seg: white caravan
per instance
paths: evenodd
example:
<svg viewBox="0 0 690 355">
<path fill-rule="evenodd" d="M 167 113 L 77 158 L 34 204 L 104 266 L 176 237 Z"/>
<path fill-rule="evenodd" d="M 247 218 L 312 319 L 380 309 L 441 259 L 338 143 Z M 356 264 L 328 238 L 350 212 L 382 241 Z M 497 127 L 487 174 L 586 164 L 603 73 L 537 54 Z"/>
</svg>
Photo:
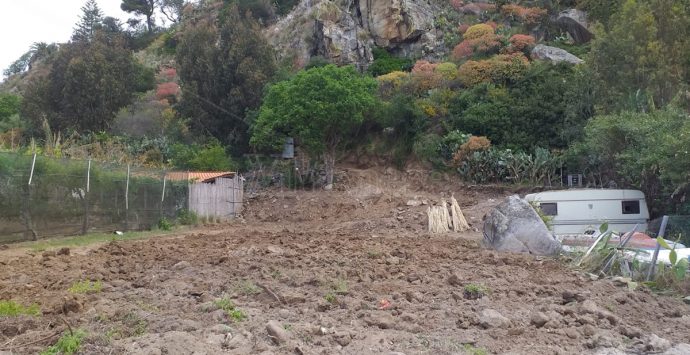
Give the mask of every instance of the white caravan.
<svg viewBox="0 0 690 355">
<path fill-rule="evenodd" d="M 571 190 L 550 191 L 526 195 L 525 200 L 537 204 L 545 214 L 553 217 L 553 232 L 557 235 L 572 235 L 593 234 L 605 222 L 609 224 L 609 230 L 623 233 L 631 230 L 639 224 L 637 231 L 646 232 L 649 213 L 644 194 L 640 191 L 634 190 L 602 189 L 569 189 Z"/>
</svg>

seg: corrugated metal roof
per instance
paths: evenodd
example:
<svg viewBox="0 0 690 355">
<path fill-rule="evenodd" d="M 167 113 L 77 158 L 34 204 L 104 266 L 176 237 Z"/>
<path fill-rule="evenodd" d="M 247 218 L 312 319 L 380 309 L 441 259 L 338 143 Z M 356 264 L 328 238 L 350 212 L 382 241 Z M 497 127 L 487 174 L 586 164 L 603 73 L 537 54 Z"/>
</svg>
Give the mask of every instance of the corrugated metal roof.
<svg viewBox="0 0 690 355">
<path fill-rule="evenodd" d="M 170 181 L 182 181 L 187 180 L 199 182 L 210 182 L 218 178 L 233 178 L 236 173 L 234 172 L 195 172 L 192 171 L 188 172 L 170 172 L 166 174 L 166 179 Z"/>
</svg>

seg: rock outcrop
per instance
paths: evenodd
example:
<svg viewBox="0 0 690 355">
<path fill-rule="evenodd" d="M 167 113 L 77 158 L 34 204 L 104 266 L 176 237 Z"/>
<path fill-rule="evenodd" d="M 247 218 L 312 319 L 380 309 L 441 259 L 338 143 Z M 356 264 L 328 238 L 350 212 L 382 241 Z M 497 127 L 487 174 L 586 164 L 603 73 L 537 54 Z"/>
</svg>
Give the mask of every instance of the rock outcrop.
<svg viewBox="0 0 690 355">
<path fill-rule="evenodd" d="M 435 34 L 434 23 L 434 10 L 428 2 L 417 0 L 362 0 L 345 3 L 322 0 L 303 0 L 290 13 L 265 31 L 269 40 L 283 57 L 292 58 L 304 64 L 313 56 L 320 56 L 339 64 L 354 64 L 361 68 L 365 67 L 373 60 L 372 47 L 381 47 L 402 55 L 424 56 L 435 51 L 437 46 L 441 45 Z"/>
<path fill-rule="evenodd" d="M 531 53 L 532 59 L 539 60 L 546 60 L 551 62 L 556 63 L 564 62 L 572 64 L 580 64 L 584 62 L 583 60 L 568 52 L 560 48 L 543 45 L 539 44 L 534 47 Z"/>
<path fill-rule="evenodd" d="M 557 255 L 561 249 L 561 245 L 553 236 L 534 209 L 524 200 L 517 196 L 511 196 L 485 216 L 484 227 L 484 246 L 498 251 L 524 253 L 539 255 Z"/>
<path fill-rule="evenodd" d="M 594 38 L 594 34 L 590 30 L 586 12 L 576 9 L 569 9 L 559 13 L 556 23 L 563 29 L 568 32 L 575 42 L 579 44 L 587 43 Z"/>
</svg>

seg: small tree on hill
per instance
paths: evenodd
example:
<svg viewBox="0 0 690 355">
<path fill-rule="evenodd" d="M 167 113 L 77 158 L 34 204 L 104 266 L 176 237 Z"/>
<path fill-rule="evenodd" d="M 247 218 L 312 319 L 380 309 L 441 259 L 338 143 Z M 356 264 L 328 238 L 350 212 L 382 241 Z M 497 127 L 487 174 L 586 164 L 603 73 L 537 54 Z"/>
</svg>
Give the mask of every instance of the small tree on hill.
<svg viewBox="0 0 690 355">
<path fill-rule="evenodd" d="M 360 75 L 352 66 L 340 67 L 328 65 L 301 72 L 290 79 L 276 84 L 270 87 L 261 107 L 253 129 L 251 144 L 258 147 L 278 147 L 283 143 L 286 136 L 293 136 L 313 156 L 319 156 L 323 159 L 326 169 L 328 186 L 332 184 L 333 180 L 336 152 L 347 140 L 352 131 L 362 124 L 365 112 L 375 104 L 374 94 L 377 84 L 374 79 Z"/>
</svg>

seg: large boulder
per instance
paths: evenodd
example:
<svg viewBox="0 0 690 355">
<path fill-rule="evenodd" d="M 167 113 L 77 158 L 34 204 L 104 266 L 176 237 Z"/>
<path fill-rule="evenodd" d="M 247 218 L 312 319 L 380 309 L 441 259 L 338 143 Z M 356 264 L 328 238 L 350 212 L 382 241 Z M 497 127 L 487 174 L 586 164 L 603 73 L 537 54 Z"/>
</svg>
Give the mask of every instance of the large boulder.
<svg viewBox="0 0 690 355">
<path fill-rule="evenodd" d="M 301 0 L 292 11 L 264 31 L 267 38 L 281 58 L 289 58 L 298 66 L 303 66 L 314 56 L 321 56 L 335 63 L 342 64 L 354 64 L 361 69 L 365 68 L 373 61 L 372 48 L 382 47 L 399 56 L 432 57 L 444 47 L 442 38 L 437 37 L 434 24 L 434 15 L 436 10 L 427 0 L 365 0 L 357 2 L 335 2 L 327 0 Z"/>
<path fill-rule="evenodd" d="M 568 32 L 575 42 L 579 44 L 587 43 L 594 38 L 594 34 L 590 30 L 586 12 L 576 9 L 570 9 L 560 12 L 556 21 L 557 25 Z"/>
<path fill-rule="evenodd" d="M 557 63 L 564 62 L 576 65 L 584 62 L 583 60 L 568 52 L 560 48 L 548 46 L 541 44 L 537 44 L 533 49 L 531 53 L 532 59 L 539 60 L 544 60 L 549 61 L 553 63 Z"/>
<path fill-rule="evenodd" d="M 484 217 L 484 242 L 485 247 L 499 251 L 508 252 L 526 253 L 545 256 L 558 254 L 561 250 L 561 246 L 548 229 L 537 213 L 528 202 L 515 195 L 508 198 Z"/>
<path fill-rule="evenodd" d="M 364 28 L 367 30 L 375 42 L 377 46 L 384 47 L 389 47 L 393 44 L 416 41 L 423 34 L 434 28 L 434 13 L 428 4 L 422 1 L 402 0 L 366 0 L 359 3 L 359 11 Z"/>
</svg>

